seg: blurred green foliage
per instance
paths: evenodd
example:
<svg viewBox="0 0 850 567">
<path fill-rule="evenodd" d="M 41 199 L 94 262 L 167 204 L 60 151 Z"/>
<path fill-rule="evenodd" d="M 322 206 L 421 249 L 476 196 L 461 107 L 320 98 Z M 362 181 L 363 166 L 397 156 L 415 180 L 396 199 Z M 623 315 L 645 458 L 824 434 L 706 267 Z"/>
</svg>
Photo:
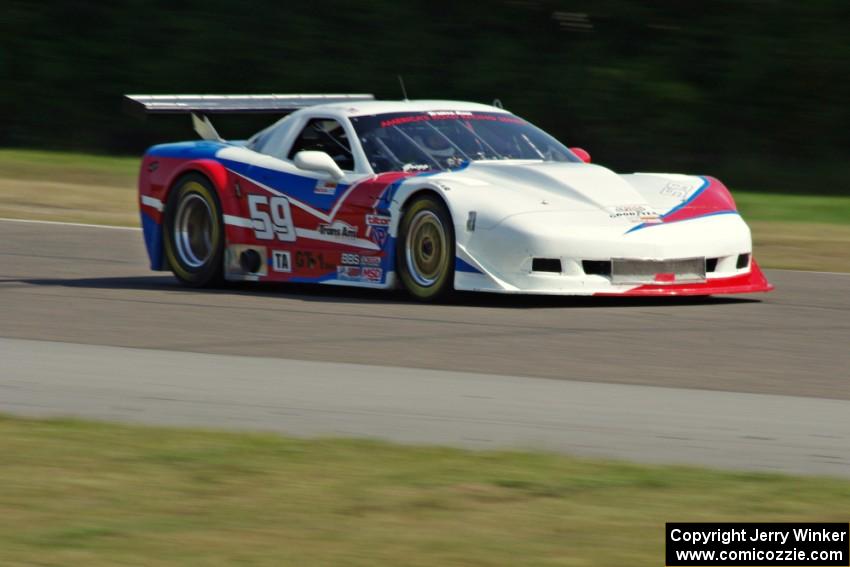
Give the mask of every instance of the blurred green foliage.
<svg viewBox="0 0 850 567">
<path fill-rule="evenodd" d="M 219 0 L 76 2 L 5 0 L 0 25 L 0 145 L 136 153 L 151 143 L 193 137 L 186 117 L 149 118 L 145 123 L 121 113 L 122 93 L 374 92 L 379 98 L 401 98 L 396 75 L 403 74 L 410 97 L 489 101 L 498 96 L 507 108 L 552 132 L 567 144 L 585 146 L 597 161 L 620 171 L 675 171 L 716 174 L 729 184 L 773 192 L 850 193 L 850 188 L 841 174 L 850 148 L 850 43 L 847 32 L 850 4 L 845 0 L 653 0 L 524 0 L 480 2 L 433 0 L 312 1 L 308 2 Z M 255 118 L 219 119 L 224 136 L 243 137 L 269 121 Z"/>
</svg>

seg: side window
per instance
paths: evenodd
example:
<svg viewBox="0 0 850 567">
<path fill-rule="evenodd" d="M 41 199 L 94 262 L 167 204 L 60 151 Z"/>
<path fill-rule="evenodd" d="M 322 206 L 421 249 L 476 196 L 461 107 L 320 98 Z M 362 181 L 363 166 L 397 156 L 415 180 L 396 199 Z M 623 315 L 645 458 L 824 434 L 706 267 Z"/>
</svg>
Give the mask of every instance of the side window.
<svg viewBox="0 0 850 567">
<path fill-rule="evenodd" d="M 301 151 L 321 151 L 330 155 L 342 170 L 354 171 L 354 161 L 349 141 L 344 129 L 340 123 L 332 119 L 322 119 L 314 118 L 307 123 L 294 142 L 287 159 L 293 159 L 296 154 Z"/>
<path fill-rule="evenodd" d="M 254 135 L 247 143 L 247 147 L 257 152 L 283 159 L 285 150 L 283 146 L 291 129 L 289 126 L 291 116 L 287 116 Z"/>
</svg>

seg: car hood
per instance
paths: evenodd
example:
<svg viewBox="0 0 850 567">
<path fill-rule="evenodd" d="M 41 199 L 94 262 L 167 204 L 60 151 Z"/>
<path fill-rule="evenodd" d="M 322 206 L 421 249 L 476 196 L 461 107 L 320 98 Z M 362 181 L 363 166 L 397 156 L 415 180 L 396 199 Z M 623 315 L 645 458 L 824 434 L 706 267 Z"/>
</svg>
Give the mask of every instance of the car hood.
<svg viewBox="0 0 850 567">
<path fill-rule="evenodd" d="M 619 211 L 636 210 L 646 214 L 655 214 L 654 206 L 663 205 L 640 189 L 616 173 L 604 167 L 592 164 L 579 163 L 515 161 L 472 162 L 464 169 L 431 176 L 432 179 L 449 187 L 460 189 L 453 196 L 465 201 L 472 196 L 479 202 L 484 199 L 490 212 L 497 217 L 538 211 L 545 212 L 567 211 L 572 212 L 603 212 L 615 219 Z"/>
<path fill-rule="evenodd" d="M 602 166 L 580 163 L 546 162 L 517 163 L 513 162 L 474 162 L 464 170 L 457 173 L 456 178 L 465 177 L 473 177 L 490 185 L 520 189 L 530 200 L 545 199 L 554 207 L 565 207 L 570 209 L 594 207 L 605 208 L 620 205 L 645 203 L 645 198 L 633 187 L 614 172 Z"/>
<path fill-rule="evenodd" d="M 447 195 L 450 203 L 458 206 L 465 219 L 466 214 L 463 210 L 476 211 L 482 228 L 494 225 L 510 216 L 529 213 L 580 213 L 581 224 L 615 224 L 632 223 L 655 218 L 675 203 L 660 198 L 657 188 L 629 182 L 632 176 L 623 176 L 596 164 L 507 160 L 470 162 L 464 169 L 428 176 L 429 180 L 451 189 Z"/>
</svg>

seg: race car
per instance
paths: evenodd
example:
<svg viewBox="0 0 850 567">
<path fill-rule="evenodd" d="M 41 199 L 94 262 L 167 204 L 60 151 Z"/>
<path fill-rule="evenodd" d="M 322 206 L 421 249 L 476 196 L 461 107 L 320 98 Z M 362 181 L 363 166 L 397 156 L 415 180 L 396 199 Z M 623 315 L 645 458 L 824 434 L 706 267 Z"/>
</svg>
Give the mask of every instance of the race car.
<svg viewBox="0 0 850 567">
<path fill-rule="evenodd" d="M 302 282 L 387 289 L 403 286 L 413 297 L 425 301 L 441 299 L 454 290 L 529 294 L 675 296 L 764 292 L 772 289 L 752 255 L 751 235 L 726 187 L 715 178 L 697 175 L 643 173 L 619 174 L 592 162 L 587 151 L 567 145 L 498 105 L 438 100 L 377 101 L 372 95 L 126 95 L 130 106 L 151 113 L 189 113 L 202 140 L 154 145 L 143 156 L 139 180 L 139 202 L 145 242 L 152 270 L 171 270 L 180 281 L 194 287 L 229 281 Z M 221 138 L 209 118 L 216 113 L 276 112 L 284 116 L 246 141 L 227 141 Z"/>
</svg>

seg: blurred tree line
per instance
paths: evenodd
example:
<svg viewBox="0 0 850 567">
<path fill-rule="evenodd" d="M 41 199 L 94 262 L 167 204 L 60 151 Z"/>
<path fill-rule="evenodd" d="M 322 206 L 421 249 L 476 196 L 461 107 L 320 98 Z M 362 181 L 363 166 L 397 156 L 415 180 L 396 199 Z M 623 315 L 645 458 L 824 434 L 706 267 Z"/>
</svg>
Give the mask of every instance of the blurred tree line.
<svg viewBox="0 0 850 567">
<path fill-rule="evenodd" d="M 509 109 L 548 130 L 569 145 L 585 146 L 597 161 L 620 171 L 677 171 L 715 174 L 734 187 L 768 191 L 850 193 L 843 169 L 850 147 L 850 3 L 845 0 L 503 0 L 499 1 L 389 0 L 288 2 L 284 0 L 218 0 L 78 2 L 4 0 L 0 21 L 0 145 L 136 154 L 155 142 L 193 138 L 187 117 L 150 117 L 145 122 L 122 113 L 122 93 L 226 93 L 373 92 L 380 98 L 401 98 L 396 75 L 403 74 L 410 98 L 443 98 L 490 102 L 498 96 Z M 273 118 L 222 118 L 216 122 L 225 137 L 244 137 Z"/>
</svg>

